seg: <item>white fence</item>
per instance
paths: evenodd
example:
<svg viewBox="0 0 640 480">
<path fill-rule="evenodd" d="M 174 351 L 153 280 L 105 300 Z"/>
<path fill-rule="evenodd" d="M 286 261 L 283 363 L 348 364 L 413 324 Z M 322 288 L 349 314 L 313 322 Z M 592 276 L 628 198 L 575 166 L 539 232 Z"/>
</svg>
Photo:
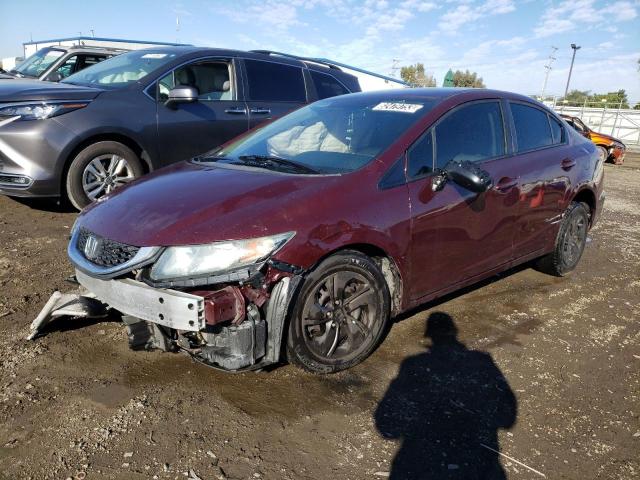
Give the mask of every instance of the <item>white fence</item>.
<svg viewBox="0 0 640 480">
<path fill-rule="evenodd" d="M 635 145 L 640 146 L 640 110 L 625 109 L 604 105 L 604 107 L 597 108 L 592 105 L 586 104 L 572 106 L 554 101 L 544 102 L 558 113 L 560 113 L 578 117 L 587 125 L 592 129 L 598 132 L 611 135 L 619 139 L 627 145 Z"/>
</svg>

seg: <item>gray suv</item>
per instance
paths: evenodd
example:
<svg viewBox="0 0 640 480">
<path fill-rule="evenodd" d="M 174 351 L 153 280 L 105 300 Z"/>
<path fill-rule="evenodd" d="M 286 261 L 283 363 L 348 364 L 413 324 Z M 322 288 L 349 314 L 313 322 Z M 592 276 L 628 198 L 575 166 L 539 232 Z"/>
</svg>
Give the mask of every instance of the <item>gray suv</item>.
<svg viewBox="0 0 640 480">
<path fill-rule="evenodd" d="M 128 50 L 97 47 L 69 46 L 56 46 L 41 49 L 29 57 L 14 69 L 0 74 L 0 80 L 4 79 L 25 78 L 47 81 L 58 82 L 69 76 L 82 70 Z"/>
<path fill-rule="evenodd" d="M 80 209 L 121 185 L 157 168 L 204 153 L 263 122 L 319 99 L 360 91 L 358 79 L 334 66 L 319 61 L 270 52 L 249 52 L 191 47 L 167 47 L 133 51 L 119 55 L 75 74 L 57 84 L 18 80 L 0 82 L 0 193 L 13 196 L 66 196 L 76 208 Z"/>
</svg>

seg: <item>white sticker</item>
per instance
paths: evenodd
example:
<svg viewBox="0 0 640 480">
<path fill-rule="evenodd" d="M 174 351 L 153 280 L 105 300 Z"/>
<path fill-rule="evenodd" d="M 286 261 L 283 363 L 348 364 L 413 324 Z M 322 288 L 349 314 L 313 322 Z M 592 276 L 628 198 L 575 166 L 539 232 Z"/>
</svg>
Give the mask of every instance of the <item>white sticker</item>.
<svg viewBox="0 0 640 480">
<path fill-rule="evenodd" d="M 149 54 L 145 54 L 140 58 L 149 59 L 161 59 L 167 56 L 167 54 L 161 53 L 147 53 Z"/>
<path fill-rule="evenodd" d="M 381 111 L 389 111 L 409 113 L 414 113 L 424 107 L 420 104 L 413 104 L 398 102 L 382 102 L 372 108 L 372 110 Z"/>
</svg>

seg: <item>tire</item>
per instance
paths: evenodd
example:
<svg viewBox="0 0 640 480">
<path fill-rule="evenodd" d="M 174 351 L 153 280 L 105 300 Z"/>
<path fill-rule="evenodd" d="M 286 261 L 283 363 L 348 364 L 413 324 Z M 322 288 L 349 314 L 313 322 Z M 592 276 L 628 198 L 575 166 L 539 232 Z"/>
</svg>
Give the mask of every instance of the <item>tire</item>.
<svg viewBox="0 0 640 480">
<path fill-rule="evenodd" d="M 390 294 L 383 274 L 372 258 L 355 251 L 344 251 L 327 258 L 306 277 L 297 295 L 289 324 L 286 348 L 287 359 L 291 363 L 312 373 L 321 374 L 334 373 L 351 367 L 363 361 L 376 349 L 385 334 L 390 314 Z M 330 292 L 328 286 L 333 285 L 334 293 Z"/>
<path fill-rule="evenodd" d="M 68 170 L 66 180 L 66 191 L 68 199 L 74 207 L 80 210 L 99 198 L 110 192 L 114 189 L 139 177 L 144 173 L 141 161 L 135 153 L 128 147 L 118 142 L 112 141 L 100 141 L 85 148 L 73 159 Z M 93 195 L 101 186 L 103 188 Z M 97 166 L 103 166 L 101 171 Z M 105 176 L 100 178 L 97 174 Z M 108 167 L 113 166 L 113 171 Z"/>
<path fill-rule="evenodd" d="M 549 254 L 539 259 L 536 266 L 538 270 L 548 274 L 561 277 L 566 275 L 572 271 L 577 265 L 583 253 L 586 243 L 587 235 L 589 227 L 589 207 L 584 203 L 572 202 L 567 209 L 561 224 L 556 240 L 554 250 Z"/>
<path fill-rule="evenodd" d="M 598 152 L 599 159 L 603 162 L 605 162 L 608 160 L 609 154 L 606 148 L 602 146 L 598 145 L 597 144 L 596 148 Z"/>
</svg>

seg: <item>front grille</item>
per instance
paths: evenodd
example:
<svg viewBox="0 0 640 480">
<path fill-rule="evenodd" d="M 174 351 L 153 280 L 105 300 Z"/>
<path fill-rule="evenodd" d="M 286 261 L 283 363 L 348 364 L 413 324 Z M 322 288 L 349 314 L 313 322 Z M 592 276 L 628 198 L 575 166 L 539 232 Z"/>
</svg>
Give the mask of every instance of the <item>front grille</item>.
<svg viewBox="0 0 640 480">
<path fill-rule="evenodd" d="M 139 247 L 133 246 L 110 240 L 92 233 L 88 229 L 81 228 L 78 235 L 77 248 L 88 261 L 100 266 L 107 267 L 118 266 L 132 259 L 139 251 Z M 86 250 L 87 242 L 91 236 L 96 242 L 92 249 Z"/>
</svg>

